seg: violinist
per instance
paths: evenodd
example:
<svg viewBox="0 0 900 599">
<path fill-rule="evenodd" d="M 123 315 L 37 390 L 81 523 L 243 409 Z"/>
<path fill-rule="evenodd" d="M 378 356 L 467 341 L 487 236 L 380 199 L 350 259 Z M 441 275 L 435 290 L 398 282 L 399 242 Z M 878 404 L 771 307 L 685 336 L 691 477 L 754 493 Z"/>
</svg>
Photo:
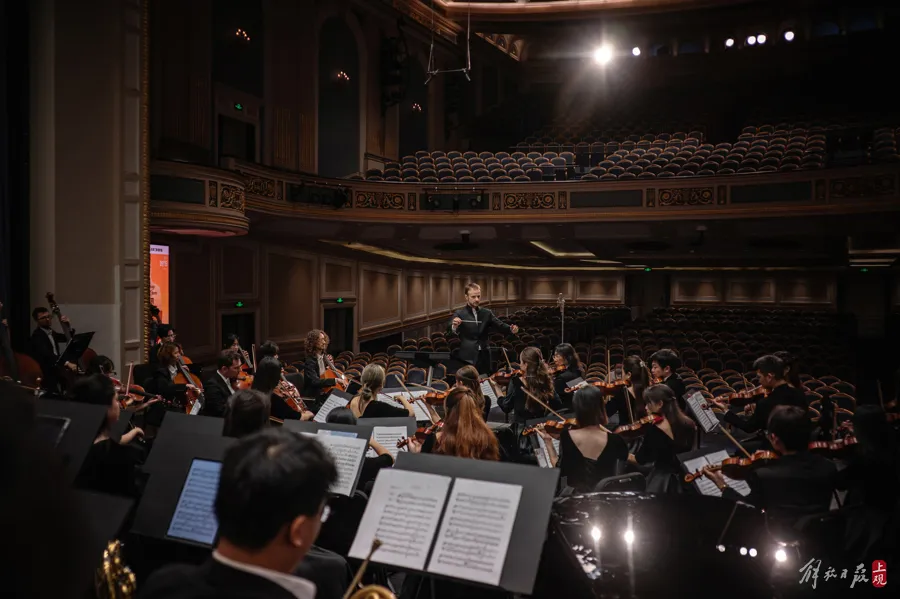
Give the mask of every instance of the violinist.
<svg viewBox="0 0 900 599">
<path fill-rule="evenodd" d="M 271 357 L 279 360 L 279 347 L 274 341 L 267 340 L 258 347 L 257 354 L 257 359 L 261 360 L 266 357 Z"/>
<path fill-rule="evenodd" d="M 750 496 L 744 497 L 726 485 L 723 475 L 718 471 L 705 471 L 706 476 L 721 489 L 723 497 L 752 504 L 756 507 L 767 511 L 776 524 L 791 528 L 800 517 L 828 512 L 836 481 L 837 469 L 834 463 L 823 457 L 807 451 L 811 430 L 811 424 L 805 408 L 791 405 L 778 405 L 773 408 L 767 423 L 769 441 L 780 457 L 768 464 L 749 471 L 746 479 L 751 489 Z"/>
<path fill-rule="evenodd" d="M 805 391 L 805 388 L 799 376 L 799 373 L 795 358 L 790 352 L 784 351 L 778 351 L 773 353 L 774 356 L 782 360 L 785 368 L 784 377 L 793 388 Z"/>
<path fill-rule="evenodd" d="M 476 405 L 487 422 L 491 408 L 489 399 L 484 397 L 480 384 L 479 374 L 474 366 L 468 365 L 459 369 L 456 373 L 456 386 L 460 387 L 464 387 L 470 391 L 475 399 Z"/>
<path fill-rule="evenodd" d="M 445 398 L 444 407 L 445 416 L 440 430 L 429 435 L 422 442 L 414 438 L 410 440 L 408 447 L 411 452 L 433 453 L 465 458 L 499 461 L 499 444 L 496 436 L 483 420 L 473 394 L 469 389 L 460 386 L 452 389 Z"/>
<path fill-rule="evenodd" d="M 376 457 L 365 457 L 361 468 L 358 486 L 368 492 L 367 485 L 374 482 L 380 469 L 393 467 L 394 459 L 388 450 L 375 440 L 374 435 L 369 441 L 369 445 L 376 454 Z M 358 419 L 348 407 L 331 409 L 326 418 L 326 423 L 350 425 L 357 425 Z"/>
<path fill-rule="evenodd" d="M 201 410 L 201 415 L 220 417 L 224 416 L 228 398 L 234 394 L 235 390 L 231 383 L 239 375 L 241 368 L 241 359 L 239 353 L 230 349 L 221 351 L 217 359 L 217 371 L 203 383 L 205 402 Z"/>
<path fill-rule="evenodd" d="M 274 357 L 266 357 L 259 361 L 251 388 L 266 394 L 270 397 L 271 411 L 273 416 L 281 420 L 297 419 L 304 420 L 311 420 L 315 415 L 308 410 L 297 411 L 291 408 L 277 390 L 283 384 L 281 363 Z"/>
<path fill-rule="evenodd" d="M 105 493 L 135 497 L 139 494 L 139 488 L 136 470 L 145 458 L 143 449 L 130 445 L 132 441 L 142 438 L 144 434 L 141 428 L 134 427 L 117 440 L 110 438 L 110 429 L 120 418 L 120 408 L 114 383 L 107 377 L 99 373 L 78 379 L 73 385 L 72 394 L 74 401 L 96 405 L 101 405 L 107 408 L 106 417 L 83 463 L 75 484 L 79 487 Z"/>
<path fill-rule="evenodd" d="M 622 367 L 623 373 L 629 384 L 616 388 L 606 407 L 608 416 L 619 415 L 619 424 L 627 424 L 632 422 L 632 418 L 639 419 L 647 415 L 647 411 L 643 398 L 644 392 L 650 385 L 650 372 L 643 360 L 638 356 L 631 355 L 624 359 Z"/>
<path fill-rule="evenodd" d="M 803 391 L 791 386 L 785 378 L 785 367 L 783 362 L 773 355 L 767 355 L 759 358 L 754 362 L 753 367 L 758 373 L 759 383 L 768 394 L 757 402 L 755 410 L 749 418 L 745 418 L 731 411 L 725 411 L 725 421 L 746 432 L 752 433 L 764 429 L 772 411 L 776 406 L 783 405 L 797 406 L 806 410 L 808 406 Z M 723 410 L 727 410 L 728 406 L 716 398 L 712 398 L 709 401 Z"/>
<path fill-rule="evenodd" d="M 181 351 L 175 343 L 165 342 L 160 348 L 158 354 L 158 367 L 143 386 L 147 392 L 160 396 L 168 402 L 175 402 L 179 395 L 183 396 L 187 389 L 198 390 L 196 386 L 190 385 L 177 384 L 173 381 L 178 373 L 178 361 L 181 357 Z"/>
<path fill-rule="evenodd" d="M 262 392 L 254 390 L 241 390 L 229 397 L 224 414 L 223 436 L 241 438 L 252 434 L 269 426 L 269 418 L 271 414 L 270 396 Z"/>
<path fill-rule="evenodd" d="M 599 481 L 616 474 L 618 462 L 628 460 L 628 448 L 624 440 L 617 435 L 606 432 L 603 428 L 608 423 L 603 392 L 598 387 L 585 387 L 574 392 L 573 405 L 578 428 L 573 430 L 563 429 L 559 437 L 560 453 L 558 457 L 552 442 L 552 437 L 540 427 L 537 433 L 544 439 L 550 458 L 551 466 L 560 468 L 560 476 L 566 478 L 567 485 L 579 492 L 591 492 Z"/>
<path fill-rule="evenodd" d="M 384 386 L 386 375 L 384 369 L 378 364 L 369 364 L 364 369 L 360 378 L 361 388 L 358 395 L 352 398 L 348 406 L 356 418 L 416 417 L 413 406 L 402 395 L 396 396 L 403 407 L 394 406 L 376 399 Z"/>
<path fill-rule="evenodd" d="M 50 311 L 46 308 L 38 306 L 33 310 L 32 317 L 37 325 L 31 336 L 27 353 L 39 363 L 43 376 L 41 380 L 41 386 L 48 391 L 55 393 L 59 393 L 59 376 L 57 372 L 57 362 L 60 356 L 60 350 L 65 348 L 68 338 L 62 333 L 57 332 L 52 329 L 52 316 Z M 74 372 L 78 369 L 77 364 L 70 362 L 65 362 L 64 367 Z M 67 316 L 60 316 L 60 321 L 64 323 L 70 322 Z"/>
<path fill-rule="evenodd" d="M 696 424 L 680 408 L 671 387 L 663 384 L 657 384 L 646 389 L 643 395 L 648 414 L 663 416 L 662 420 L 648 429 L 636 454 L 629 454 L 628 462 L 647 474 L 647 491 L 652 493 L 669 494 L 679 494 L 682 489 L 677 454 L 693 450 L 696 445 Z"/>
<path fill-rule="evenodd" d="M 665 348 L 659 350 L 650 356 L 651 367 L 650 371 L 653 379 L 660 381 L 672 389 L 678 403 L 678 406 L 683 412 L 686 408 L 686 401 L 684 397 L 686 393 L 686 387 L 680 375 L 675 371 L 682 366 L 682 361 L 676 352 L 671 349 Z"/>
<path fill-rule="evenodd" d="M 475 366 L 480 374 L 488 374 L 491 370 L 491 363 L 488 336 L 492 328 L 496 329 L 505 334 L 517 334 L 519 329 L 517 325 L 509 325 L 498 319 L 491 310 L 479 307 L 481 296 L 481 287 L 474 283 L 468 283 L 465 288 L 466 306 L 453 313 L 453 317 L 450 323 L 450 332 L 460 338 L 460 344 L 457 354 L 459 359 Z"/>
<path fill-rule="evenodd" d="M 562 408 L 562 404 L 556 392 L 546 363 L 543 359 L 540 350 L 534 347 L 527 347 L 520 353 L 520 363 L 525 375 L 521 377 L 514 377 L 509 385 L 505 396 L 499 398 L 499 404 L 504 413 L 514 412 L 515 422 L 523 426 L 527 420 L 541 418 L 547 414 L 546 409 L 524 392 L 523 387 L 553 409 L 558 410 Z"/>
<path fill-rule="evenodd" d="M 573 397 L 574 393 L 566 391 L 572 381 L 579 378 L 583 378 L 584 374 L 583 366 L 580 361 L 572 345 L 567 343 L 562 343 L 555 348 L 553 356 L 554 377 L 553 378 L 555 390 L 564 407 L 568 408 L 572 408 Z"/>
<path fill-rule="evenodd" d="M 238 353 L 241 358 L 241 370 L 246 371 L 250 369 L 252 364 L 249 353 L 241 347 L 239 338 L 237 334 L 232 334 L 227 337 L 227 345 L 226 349 L 229 349 Z"/>
<path fill-rule="evenodd" d="M 330 356 L 326 354 L 330 339 L 323 330 L 313 329 L 307 335 L 305 344 L 306 358 L 304 366 L 304 397 L 315 397 L 319 403 L 325 400 L 327 395 L 323 390 L 335 385 L 336 379 L 331 377 L 322 378 L 329 368 Z"/>
</svg>

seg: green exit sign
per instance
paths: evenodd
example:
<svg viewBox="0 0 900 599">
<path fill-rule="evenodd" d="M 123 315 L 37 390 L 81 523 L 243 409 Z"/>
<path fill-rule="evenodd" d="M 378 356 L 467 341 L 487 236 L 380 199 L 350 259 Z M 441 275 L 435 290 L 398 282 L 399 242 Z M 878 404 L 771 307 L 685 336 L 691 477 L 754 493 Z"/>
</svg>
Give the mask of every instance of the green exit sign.
<svg viewBox="0 0 900 599">
<path fill-rule="evenodd" d="M 234 305 L 235 305 L 236 308 L 243 308 L 244 306 L 244 302 L 240 301 L 236 301 Z"/>
<path fill-rule="evenodd" d="M 653 269 L 649 267 L 645 267 L 644 270 L 646 272 L 651 272 L 652 270 Z"/>
<path fill-rule="evenodd" d="M 336 303 L 340 303 L 339 304 L 344 302 L 343 298 L 340 297 L 336 299 Z"/>
<path fill-rule="evenodd" d="M 235 110 L 239 111 L 243 111 L 244 107 L 243 107 L 242 103 L 236 102 L 234 105 Z"/>
</svg>

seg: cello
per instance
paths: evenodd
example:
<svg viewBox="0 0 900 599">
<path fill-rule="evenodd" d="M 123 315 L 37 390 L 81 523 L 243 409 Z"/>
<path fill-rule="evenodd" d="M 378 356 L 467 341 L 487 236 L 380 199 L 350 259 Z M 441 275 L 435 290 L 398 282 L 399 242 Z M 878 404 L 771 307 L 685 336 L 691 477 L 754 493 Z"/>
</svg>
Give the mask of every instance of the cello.
<svg viewBox="0 0 900 599">
<path fill-rule="evenodd" d="M 195 390 L 188 387 L 186 393 L 185 414 L 194 414 L 198 403 L 202 406 L 205 401 L 203 393 L 203 385 L 199 378 L 188 369 L 186 364 L 179 351 L 176 355 L 176 366 L 178 371 L 173 380 L 173 383 L 177 384 L 192 385 L 197 389 Z"/>
<path fill-rule="evenodd" d="M 335 385 L 330 387 L 322 388 L 322 394 L 328 394 L 335 388 L 345 392 L 348 388 L 348 384 L 343 373 L 336 368 L 330 355 L 325 355 L 324 360 L 326 367 L 325 372 L 320 376 L 325 379 L 332 378 L 335 380 Z"/>
<path fill-rule="evenodd" d="M 0 378 L 10 379 L 14 382 L 20 383 L 28 387 L 39 387 L 39 383 L 42 373 L 40 365 L 30 356 L 13 351 L 8 326 L 4 323 L 0 323 L 0 346 L 2 346 L 2 354 L 0 354 Z M 4 306 L 0 301 L 0 312 Z"/>
</svg>

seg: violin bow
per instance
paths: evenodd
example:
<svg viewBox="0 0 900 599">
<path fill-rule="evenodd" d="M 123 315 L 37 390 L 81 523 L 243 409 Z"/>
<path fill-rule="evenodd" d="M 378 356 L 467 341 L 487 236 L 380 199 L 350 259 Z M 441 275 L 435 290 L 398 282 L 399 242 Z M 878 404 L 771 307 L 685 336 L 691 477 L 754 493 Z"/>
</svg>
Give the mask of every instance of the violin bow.
<svg viewBox="0 0 900 599">
<path fill-rule="evenodd" d="M 409 397 L 411 403 L 415 403 L 421 401 L 421 398 L 415 398 L 412 394 L 401 379 L 400 381 L 398 376 L 398 381 L 404 391 Z M 425 405 L 426 409 L 426 413 L 429 415 L 429 419 L 434 423 L 434 418 L 430 412 L 427 408 L 427 402 Z"/>
<path fill-rule="evenodd" d="M 719 428 L 736 446 L 740 450 L 744 453 L 747 458 L 751 458 L 752 456 L 728 430 L 722 426 L 721 421 L 719 427 Z"/>
<path fill-rule="evenodd" d="M 503 352 L 504 357 L 506 360 L 510 371 L 514 370 L 513 369 L 510 361 L 507 354 L 505 347 L 501 346 L 501 348 Z"/>
<path fill-rule="evenodd" d="M 255 351 L 255 343 L 253 343 L 252 345 L 251 343 L 252 361 L 252 367 L 255 374 L 256 371 L 257 361 Z"/>
<path fill-rule="evenodd" d="M 529 391 L 523 386 L 521 388 L 523 392 L 551 413 L 564 422 L 566 419 L 559 414 L 559 413 L 555 411 Z M 612 432 L 602 425 L 599 425 L 602 430 L 608 433 Z"/>
<path fill-rule="evenodd" d="M 626 386 L 625 393 L 625 398 L 628 411 L 631 422 L 635 422 L 632 405 L 632 399 L 633 393 L 629 391 Z"/>
<path fill-rule="evenodd" d="M 440 393 L 437 390 L 431 387 L 423 385 L 410 382 L 409 385 L 412 386 L 425 389 L 436 393 Z M 403 389 L 406 389 L 405 385 Z M 409 393 L 408 390 L 407 393 Z M 402 381 L 401 384 L 402 386 Z"/>
<path fill-rule="evenodd" d="M 133 378 L 134 361 L 129 363 L 129 372 L 127 382 L 125 388 L 125 394 L 127 398 L 130 394 L 130 389 Z"/>
</svg>

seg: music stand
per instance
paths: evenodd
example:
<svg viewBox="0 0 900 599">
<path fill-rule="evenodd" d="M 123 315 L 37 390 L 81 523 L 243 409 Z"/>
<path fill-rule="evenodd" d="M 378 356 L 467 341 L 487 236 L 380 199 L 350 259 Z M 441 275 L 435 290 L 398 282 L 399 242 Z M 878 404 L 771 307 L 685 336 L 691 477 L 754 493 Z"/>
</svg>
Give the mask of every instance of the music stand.
<svg viewBox="0 0 900 599">
<path fill-rule="evenodd" d="M 86 332 L 80 333 L 74 335 L 60 354 L 56 364 L 58 367 L 62 367 L 67 362 L 78 364 L 82 356 L 88 348 L 95 332 Z"/>
<path fill-rule="evenodd" d="M 66 476 L 71 481 L 77 476 L 87 455 L 90 450 L 106 416 L 107 410 L 105 406 L 68 401 L 39 398 L 35 403 L 35 411 L 38 416 L 44 415 L 54 417 L 68 419 L 69 423 L 55 448 L 61 455 L 66 467 Z"/>
</svg>

